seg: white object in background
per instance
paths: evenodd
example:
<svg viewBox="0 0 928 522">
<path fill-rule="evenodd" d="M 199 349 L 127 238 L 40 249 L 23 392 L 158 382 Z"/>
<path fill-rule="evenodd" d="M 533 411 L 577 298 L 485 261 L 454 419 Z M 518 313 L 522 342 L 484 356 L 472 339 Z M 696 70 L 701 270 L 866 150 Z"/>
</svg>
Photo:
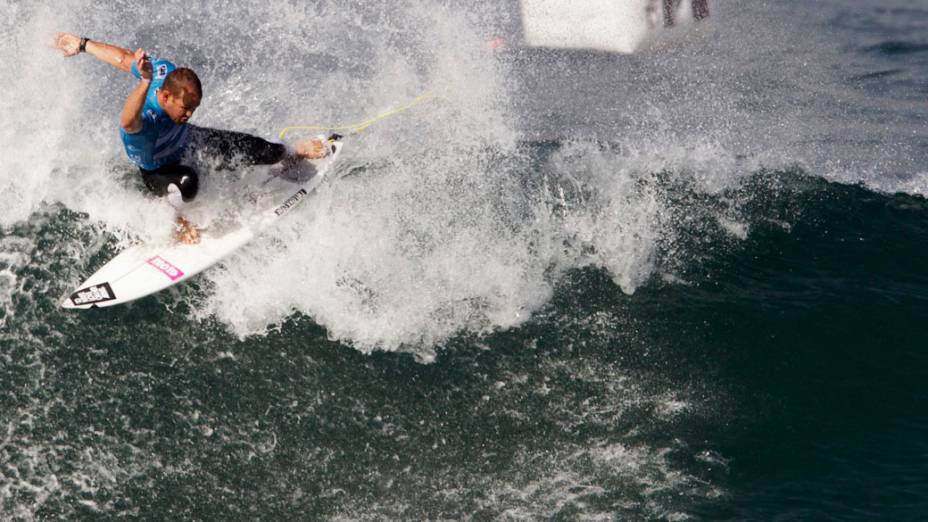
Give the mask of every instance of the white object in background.
<svg viewBox="0 0 928 522">
<path fill-rule="evenodd" d="M 527 45 L 537 47 L 570 48 L 583 48 L 622 53 L 632 53 L 647 39 L 650 33 L 662 25 L 662 3 L 648 0 L 521 0 L 521 11 L 524 37 Z"/>
</svg>

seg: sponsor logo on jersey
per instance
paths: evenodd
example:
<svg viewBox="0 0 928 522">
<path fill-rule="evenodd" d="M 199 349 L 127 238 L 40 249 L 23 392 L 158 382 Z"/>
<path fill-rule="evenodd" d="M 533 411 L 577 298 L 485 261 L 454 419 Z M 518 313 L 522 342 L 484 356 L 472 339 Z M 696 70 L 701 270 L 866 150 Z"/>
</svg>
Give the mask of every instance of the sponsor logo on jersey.
<svg viewBox="0 0 928 522">
<path fill-rule="evenodd" d="M 301 189 L 291 196 L 281 205 L 275 210 L 275 214 L 279 217 L 288 211 L 297 203 L 303 199 L 307 194 L 306 189 Z"/>
<path fill-rule="evenodd" d="M 184 272 L 169 262 L 159 256 L 155 256 L 147 260 L 147 263 L 164 274 L 173 281 L 175 281 L 183 276 Z"/>
<path fill-rule="evenodd" d="M 115 299 L 115 295 L 108 283 L 104 283 L 83 289 L 78 290 L 70 296 L 70 299 L 75 306 L 79 306 L 97 303 Z"/>
</svg>

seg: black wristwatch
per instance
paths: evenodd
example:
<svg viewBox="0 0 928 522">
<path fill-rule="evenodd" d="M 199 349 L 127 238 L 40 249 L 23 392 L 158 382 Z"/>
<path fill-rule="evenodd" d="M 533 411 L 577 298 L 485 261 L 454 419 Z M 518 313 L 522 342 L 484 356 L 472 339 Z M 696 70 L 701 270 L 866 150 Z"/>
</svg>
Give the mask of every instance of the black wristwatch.
<svg viewBox="0 0 928 522">
<path fill-rule="evenodd" d="M 86 52 L 86 46 L 89 41 L 90 41 L 89 38 L 83 37 L 81 37 L 79 47 L 79 52 L 82 53 Z"/>
</svg>

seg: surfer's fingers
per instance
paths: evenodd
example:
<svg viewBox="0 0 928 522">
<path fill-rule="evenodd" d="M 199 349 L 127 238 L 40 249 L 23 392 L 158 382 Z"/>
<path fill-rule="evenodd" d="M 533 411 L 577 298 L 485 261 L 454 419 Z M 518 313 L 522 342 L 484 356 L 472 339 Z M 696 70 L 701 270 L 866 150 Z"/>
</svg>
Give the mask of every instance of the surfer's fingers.
<svg viewBox="0 0 928 522">
<path fill-rule="evenodd" d="M 325 157 L 328 153 L 328 149 L 322 141 L 318 140 L 314 140 L 313 145 L 313 158 L 317 159 Z"/>
<path fill-rule="evenodd" d="M 324 157 L 328 155 L 328 149 L 322 141 L 317 139 L 312 141 L 312 153 L 310 156 L 311 159 L 319 159 Z"/>
<path fill-rule="evenodd" d="M 54 39 L 50 46 L 63 52 L 66 57 L 78 54 L 79 50 L 79 40 L 76 36 L 69 33 L 55 32 Z"/>
<path fill-rule="evenodd" d="M 142 76 L 146 78 L 145 73 L 149 73 L 152 69 L 149 58 L 146 52 L 143 48 L 138 48 L 134 54 L 134 60 L 137 69 Z"/>
</svg>

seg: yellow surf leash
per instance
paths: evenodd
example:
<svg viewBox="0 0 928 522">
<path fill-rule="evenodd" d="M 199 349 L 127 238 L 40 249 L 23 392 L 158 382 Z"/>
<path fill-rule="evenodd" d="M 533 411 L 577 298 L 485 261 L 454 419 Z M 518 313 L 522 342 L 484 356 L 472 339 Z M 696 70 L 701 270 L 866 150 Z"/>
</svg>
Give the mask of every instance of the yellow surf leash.
<svg viewBox="0 0 928 522">
<path fill-rule="evenodd" d="M 282 129 L 279 136 L 282 140 L 289 132 L 296 130 L 323 131 L 342 131 L 357 134 L 362 132 L 370 126 L 380 121 L 405 111 L 436 96 L 434 92 L 428 92 L 417 97 L 406 104 L 392 109 L 384 113 L 357 124 L 350 125 L 330 126 L 290 126 Z"/>
</svg>

